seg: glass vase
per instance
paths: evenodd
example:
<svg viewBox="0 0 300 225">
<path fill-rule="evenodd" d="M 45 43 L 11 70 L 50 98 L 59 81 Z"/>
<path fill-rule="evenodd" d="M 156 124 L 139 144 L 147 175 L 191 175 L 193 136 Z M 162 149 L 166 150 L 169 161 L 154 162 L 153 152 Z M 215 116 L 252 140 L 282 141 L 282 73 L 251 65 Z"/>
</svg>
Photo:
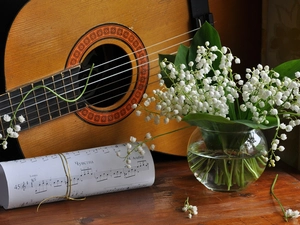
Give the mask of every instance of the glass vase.
<svg viewBox="0 0 300 225">
<path fill-rule="evenodd" d="M 197 180 L 201 182 L 207 188 L 214 191 L 240 191 L 259 178 L 263 172 L 266 166 L 265 155 L 268 150 L 267 142 L 263 133 L 259 130 L 236 126 L 229 125 L 223 126 L 205 127 L 198 127 L 192 134 L 189 140 L 187 154 L 187 158 L 190 169 L 193 173 Z"/>
</svg>

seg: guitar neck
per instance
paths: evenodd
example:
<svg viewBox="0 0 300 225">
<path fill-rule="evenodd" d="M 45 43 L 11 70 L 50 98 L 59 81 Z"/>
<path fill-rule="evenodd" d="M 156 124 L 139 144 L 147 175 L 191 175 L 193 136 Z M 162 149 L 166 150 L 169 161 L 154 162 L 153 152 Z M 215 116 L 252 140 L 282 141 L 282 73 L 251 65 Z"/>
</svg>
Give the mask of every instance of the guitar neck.
<svg viewBox="0 0 300 225">
<path fill-rule="evenodd" d="M 0 115 L 7 114 L 11 116 L 16 112 L 16 117 L 22 115 L 25 119 L 25 123 L 22 124 L 22 131 L 44 123 L 62 116 L 76 111 L 85 107 L 85 103 L 81 100 L 76 102 L 66 102 L 44 87 L 49 88 L 62 97 L 66 99 L 74 99 L 80 95 L 80 91 L 78 74 L 80 67 L 74 67 L 74 68 L 65 70 L 61 72 L 36 82 L 11 91 L 4 94 L 0 95 Z M 9 123 L 5 122 L 1 116 L 0 121 L 0 132 L 4 138 L 6 135 L 6 130 L 9 126 Z"/>
</svg>

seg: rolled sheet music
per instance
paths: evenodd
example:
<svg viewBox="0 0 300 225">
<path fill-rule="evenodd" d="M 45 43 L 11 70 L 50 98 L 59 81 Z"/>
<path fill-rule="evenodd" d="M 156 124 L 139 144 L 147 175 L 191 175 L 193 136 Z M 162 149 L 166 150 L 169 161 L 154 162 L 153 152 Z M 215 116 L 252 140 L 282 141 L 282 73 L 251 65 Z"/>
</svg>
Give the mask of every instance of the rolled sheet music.
<svg viewBox="0 0 300 225">
<path fill-rule="evenodd" d="M 93 148 L 71 152 L 5 162 L 0 162 L 0 205 L 7 209 L 36 205 L 46 202 L 52 202 L 67 199 L 79 198 L 106 193 L 151 186 L 154 182 L 155 176 L 154 161 L 148 148 L 144 147 L 145 153 L 143 156 L 135 152 L 130 156 L 131 162 L 131 168 L 127 168 L 123 160 L 115 155 L 119 150 L 122 155 L 126 155 L 126 144 L 118 144 L 109 146 Z"/>
</svg>

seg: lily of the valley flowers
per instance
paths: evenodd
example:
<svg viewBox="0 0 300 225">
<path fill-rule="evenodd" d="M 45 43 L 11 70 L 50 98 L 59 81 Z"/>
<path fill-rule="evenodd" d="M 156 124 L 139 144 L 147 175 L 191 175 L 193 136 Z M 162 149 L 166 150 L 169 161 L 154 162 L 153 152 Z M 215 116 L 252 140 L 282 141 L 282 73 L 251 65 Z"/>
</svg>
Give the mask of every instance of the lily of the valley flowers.
<svg viewBox="0 0 300 225">
<path fill-rule="evenodd" d="M 163 122 L 167 125 L 170 120 L 185 121 L 190 125 L 199 126 L 205 122 L 231 124 L 241 124 L 253 129 L 259 129 L 264 130 L 274 128 L 275 132 L 269 151 L 264 152 L 263 160 L 271 167 L 275 167 L 275 162 L 281 160 L 277 153 L 286 150 L 281 142 L 287 140 L 288 133 L 300 124 L 300 60 L 292 60 L 281 64 L 273 69 L 260 64 L 252 68 L 246 68 L 245 76 L 233 72 L 233 63 L 240 64 L 240 59 L 234 56 L 228 47 L 222 46 L 218 32 L 209 24 L 205 22 L 195 35 L 189 47 L 182 45 L 178 48 L 176 55 L 159 55 L 161 72 L 158 76 L 160 88 L 153 90 L 151 97 L 145 94 L 142 103 L 131 106 L 136 110 L 136 116 L 144 116 L 146 122 L 152 121 L 156 124 Z M 121 157 L 125 159 L 128 167 L 130 167 L 130 155 L 134 150 L 143 154 L 142 148 L 155 139 L 178 130 L 174 130 L 167 133 L 154 136 L 148 133 L 139 143 L 134 136 L 130 136 L 130 141 L 127 146 L 127 155 Z M 285 219 L 299 217 L 299 211 L 290 209 L 285 210 L 279 202 L 283 211 Z M 188 198 L 183 211 L 189 211 Z M 276 181 L 275 180 L 271 190 L 272 193 Z M 150 149 L 155 150 L 153 144 Z M 193 217 L 191 212 L 188 217 Z"/>
<path fill-rule="evenodd" d="M 144 115 L 146 121 L 153 120 L 156 125 L 162 121 L 166 124 L 171 120 L 175 120 L 179 122 L 183 120 L 192 125 L 200 125 L 202 121 L 242 124 L 255 129 L 268 129 L 275 128 L 275 133 L 269 152 L 265 152 L 265 160 L 272 168 L 280 158 L 276 153 L 286 150 L 281 141 L 287 140 L 287 134 L 300 124 L 300 71 L 300 60 L 295 60 L 284 63 L 271 70 L 268 66 L 257 65 L 253 68 L 247 68 L 244 76 L 233 72 L 232 67 L 234 63 L 240 64 L 240 59 L 234 56 L 228 47 L 222 46 L 217 32 L 210 24 L 205 23 L 195 35 L 189 48 L 181 45 L 178 50 L 176 56 L 168 55 L 160 55 L 160 62 L 161 72 L 158 76 L 161 88 L 153 90 L 153 95 L 149 96 L 145 95 L 142 103 L 133 105 L 138 116 Z M 129 144 L 127 159 L 132 151 L 157 138 L 148 134 L 141 143 L 133 148 Z M 156 110 L 150 110 L 153 103 Z"/>
<path fill-rule="evenodd" d="M 4 114 L 6 115 L 3 115 L 3 120 L 8 123 L 10 123 L 10 125 L 6 130 L 7 135 L 6 136 L 4 139 L 2 136 L 2 134 L 0 134 L 0 140 L 2 139 L 1 145 L 4 150 L 7 149 L 7 145 L 8 145 L 7 139 L 10 137 L 11 138 L 18 138 L 19 136 L 19 132 L 21 131 L 21 127 L 20 124 L 26 121 L 23 115 L 18 116 L 17 121 L 18 119 L 19 124 L 17 124 L 13 125 L 14 119 L 9 116 L 8 114 Z"/>
</svg>

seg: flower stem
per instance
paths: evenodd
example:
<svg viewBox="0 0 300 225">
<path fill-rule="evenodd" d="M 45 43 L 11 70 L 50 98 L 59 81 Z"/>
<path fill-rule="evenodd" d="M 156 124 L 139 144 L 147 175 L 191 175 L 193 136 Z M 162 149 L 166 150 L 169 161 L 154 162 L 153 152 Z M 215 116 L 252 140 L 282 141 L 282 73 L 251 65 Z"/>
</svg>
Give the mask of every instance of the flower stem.
<svg viewBox="0 0 300 225">
<path fill-rule="evenodd" d="M 149 139 L 145 139 L 141 142 L 136 145 L 136 146 L 132 148 L 128 151 L 126 156 L 120 156 L 118 157 L 125 159 L 123 160 L 127 160 L 131 154 L 132 152 L 137 151 L 139 147 L 144 145 L 146 143 L 154 140 L 162 136 L 163 136 L 177 132 L 188 128 L 192 127 L 192 125 L 187 125 L 189 126 L 185 126 L 168 132 L 157 135 L 150 138 Z"/>
<path fill-rule="evenodd" d="M 209 183 L 215 187 L 215 190 L 219 188 L 216 186 L 226 186 L 228 191 L 244 188 L 249 182 L 253 180 L 257 180 L 259 176 L 263 171 L 266 163 L 260 160 L 260 157 L 252 158 L 230 158 L 224 159 L 211 158 L 214 156 L 206 154 L 202 155 L 197 154 L 197 151 L 192 152 L 191 148 L 196 148 L 192 146 L 188 152 L 188 162 L 191 170 L 200 182 L 209 185 Z"/>
<path fill-rule="evenodd" d="M 244 163 L 249 172 L 257 179 L 259 178 L 259 175 L 257 174 L 257 170 L 254 169 L 259 167 L 258 166 L 254 164 L 257 164 L 255 159 L 253 160 L 254 159 L 249 159 L 247 160 L 243 160 Z"/>
<path fill-rule="evenodd" d="M 270 189 L 270 194 L 272 195 L 279 205 L 284 216 L 284 220 L 287 222 L 288 222 L 288 218 L 285 212 L 285 210 L 282 204 L 281 203 L 281 202 L 277 197 L 274 192 L 274 188 L 278 178 L 278 174 L 276 174 L 276 175 Z"/>
</svg>

